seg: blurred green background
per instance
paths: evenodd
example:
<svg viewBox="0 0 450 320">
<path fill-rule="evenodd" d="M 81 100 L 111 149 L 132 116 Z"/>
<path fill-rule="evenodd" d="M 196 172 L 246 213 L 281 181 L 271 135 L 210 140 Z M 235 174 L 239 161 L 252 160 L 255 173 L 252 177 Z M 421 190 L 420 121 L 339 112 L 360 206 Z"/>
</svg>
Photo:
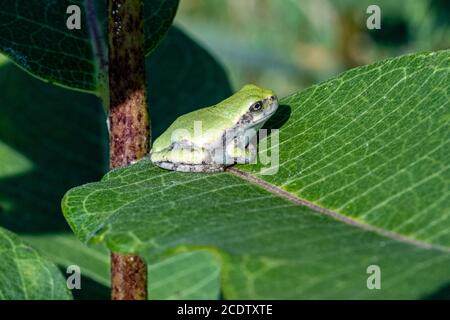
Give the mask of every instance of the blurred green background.
<svg viewBox="0 0 450 320">
<path fill-rule="evenodd" d="M 211 52 L 224 66 L 235 90 L 246 83 L 254 83 L 274 89 L 281 97 L 331 77 L 345 70 L 356 66 L 368 64 L 386 58 L 412 52 L 445 49 L 450 47 L 450 0 L 387 0 L 381 1 L 367 0 L 181 0 L 175 23 Z M 366 13 L 367 7 L 374 4 L 381 8 L 381 30 L 367 30 L 366 21 L 370 14 Z"/>
</svg>

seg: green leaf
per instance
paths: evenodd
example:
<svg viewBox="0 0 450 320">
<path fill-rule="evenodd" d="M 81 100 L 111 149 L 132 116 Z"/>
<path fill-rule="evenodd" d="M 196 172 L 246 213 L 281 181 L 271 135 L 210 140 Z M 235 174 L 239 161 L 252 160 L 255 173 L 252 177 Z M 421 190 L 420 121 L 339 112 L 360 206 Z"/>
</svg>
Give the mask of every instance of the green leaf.
<svg viewBox="0 0 450 320">
<path fill-rule="evenodd" d="M 59 202 L 66 189 L 79 184 L 98 179 L 107 168 L 105 120 L 100 102 L 93 96 L 56 87 L 45 83 L 34 78 L 10 63 L 0 64 L 0 107 L 2 111 L 0 117 L 0 225 L 18 234 L 50 261 L 64 266 L 79 265 L 83 274 L 97 280 L 107 278 L 109 273 L 109 266 L 102 264 L 94 249 L 89 248 L 77 241 L 73 241 L 73 236 L 61 216 Z M 19 277 L 11 278 L 14 283 L 19 283 Z M 4 268 L 4 261 L 0 258 L 0 268 Z M 55 267 L 55 276 L 61 272 Z M 86 291 L 83 280 L 81 290 Z M 106 252 L 103 258 L 108 259 Z"/>
<path fill-rule="evenodd" d="M 35 248 L 44 256 L 49 260 L 60 266 L 65 267 L 72 265 L 79 265 L 82 276 L 89 278 L 104 286 L 110 286 L 110 253 L 104 245 L 100 245 L 87 246 L 82 243 L 72 234 L 68 232 L 59 232 L 61 233 L 38 234 L 25 234 L 21 237 Z M 82 290 L 84 287 L 82 282 Z"/>
<path fill-rule="evenodd" d="M 108 298 L 103 289 L 109 286 L 110 277 L 109 251 L 101 246 L 88 247 L 76 239 L 61 214 L 60 201 L 67 189 L 87 182 L 98 180 L 107 169 L 107 136 L 104 112 L 98 99 L 91 95 L 67 90 L 43 83 L 5 61 L 0 67 L 0 139 L 0 224 L 17 233 L 47 258 L 61 266 L 79 265 L 83 276 L 81 293 L 77 291 L 73 292 L 76 298 Z M 162 43 L 147 60 L 147 71 L 149 80 L 150 104 L 153 115 L 163 124 L 155 127 L 156 133 L 172 121 L 173 115 L 166 112 L 172 105 L 172 101 L 161 97 L 171 96 L 179 104 L 175 113 L 183 114 L 203 105 L 224 99 L 231 91 L 223 69 L 209 54 L 181 31 L 173 27 Z M 203 252 L 188 252 L 170 258 L 159 267 L 159 261 L 151 261 L 149 267 L 156 276 L 149 278 L 150 297 L 158 299 L 177 298 L 195 299 L 216 298 L 219 294 L 216 259 Z M 190 84 L 183 87 L 176 85 L 190 78 L 188 71 L 193 66 L 201 66 L 204 72 L 195 73 L 195 79 L 190 79 Z M 151 79 L 169 79 L 173 85 L 162 85 Z M 93 279 L 98 288 L 89 288 L 88 279 Z M 173 53 L 182 50 L 183 58 Z M 177 279 L 179 285 L 175 288 L 173 279 Z M 177 91 L 182 97 L 175 98 Z M 190 289 L 194 282 L 197 287 Z"/>
<path fill-rule="evenodd" d="M 180 252 L 161 261 L 148 264 L 148 277 L 149 299 L 215 299 L 219 297 L 220 291 L 219 275 L 220 267 L 215 257 L 206 251 L 191 251 L 187 252 Z M 61 234 L 37 235 L 28 235 L 23 238 L 35 247 L 48 259 L 61 266 L 66 266 L 77 264 L 80 268 L 82 275 L 95 281 L 105 287 L 110 287 L 110 252 L 103 245 L 89 246 L 84 245 L 72 234 L 63 233 Z M 85 284 L 88 280 L 83 278 L 82 285 L 83 297 L 90 299 L 95 298 L 91 289 L 85 294 Z M 103 299 L 108 297 L 110 293 L 99 297 Z"/>
<path fill-rule="evenodd" d="M 160 262 L 148 266 L 148 277 L 149 299 L 166 299 L 170 300 L 181 299 L 218 299 L 220 294 L 220 268 L 219 263 L 215 257 L 209 252 L 204 250 L 192 251 L 176 254 L 165 259 Z"/>
<path fill-rule="evenodd" d="M 152 0 L 150 1 L 146 0 L 144 3 L 144 18 L 145 46 L 147 54 L 153 51 L 157 46 L 171 25 L 177 11 L 179 0 Z"/>
<path fill-rule="evenodd" d="M 67 230 L 67 225 L 60 213 L 59 201 L 64 191 L 73 186 L 98 179 L 107 169 L 106 145 L 107 137 L 104 114 L 98 99 L 93 96 L 52 86 L 36 79 L 23 72 L 12 64 L 0 65 L 0 107 L 2 111 L 0 115 L 0 163 L 7 165 L 0 170 L 0 224 L 16 233 L 57 233 Z"/>
<path fill-rule="evenodd" d="M 237 167 L 228 172 L 215 174 L 196 174 L 165 171 L 146 161 L 110 172 L 99 182 L 77 187 L 66 194 L 62 203 L 65 216 L 77 236 L 85 242 L 104 241 L 111 249 L 129 253 L 137 253 L 152 261 L 158 257 L 169 255 L 180 247 L 184 250 L 203 248 L 216 256 L 220 261 L 223 292 L 226 298 L 415 298 L 436 297 L 436 292 L 445 292 L 450 281 L 449 204 L 449 135 L 450 51 L 404 56 L 349 71 L 336 78 L 282 99 L 280 112 L 270 126 L 280 128 L 280 166 L 277 175 L 260 174 L 261 165 Z M 382 275 L 381 290 L 368 290 L 369 265 L 379 265 Z"/>
<path fill-rule="evenodd" d="M 66 284 L 66 281 L 56 266 L 43 258 L 33 249 L 24 243 L 14 234 L 0 227 L 0 300 L 46 299 L 72 299 Z"/>
<path fill-rule="evenodd" d="M 441 52 L 410 55 L 350 71 L 337 78 L 286 98 L 283 103 L 292 107 L 291 119 L 282 129 L 280 147 L 280 169 L 277 175 L 260 175 L 261 165 L 240 167 L 245 171 L 257 176 L 297 197 L 351 218 L 365 225 L 371 225 L 426 244 L 450 248 L 450 171 L 449 167 L 450 151 L 450 100 L 450 50 Z"/>
<path fill-rule="evenodd" d="M 30 73 L 44 80 L 64 86 L 85 91 L 98 93 L 103 77 L 98 73 L 105 73 L 102 66 L 107 60 L 107 45 L 105 35 L 107 31 L 106 14 L 106 1 L 82 0 L 0 0 L 0 51 L 6 54 L 17 64 Z M 151 52 L 158 44 L 170 26 L 175 15 L 179 0 L 147 0 L 144 7 L 145 25 L 145 45 L 147 53 Z M 69 6 L 75 4 L 81 8 L 82 16 L 82 26 L 80 30 L 69 30 L 66 26 L 66 21 L 69 16 L 66 11 Z"/>
</svg>

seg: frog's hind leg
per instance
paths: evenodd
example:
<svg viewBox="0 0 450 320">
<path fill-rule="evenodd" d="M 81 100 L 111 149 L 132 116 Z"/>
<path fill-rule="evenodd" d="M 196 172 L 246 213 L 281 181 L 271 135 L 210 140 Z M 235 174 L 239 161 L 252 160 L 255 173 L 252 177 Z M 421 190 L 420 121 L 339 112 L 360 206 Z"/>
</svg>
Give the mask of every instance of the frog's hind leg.
<svg viewBox="0 0 450 320">
<path fill-rule="evenodd" d="M 203 172 L 207 173 L 218 172 L 222 172 L 226 169 L 224 165 L 214 164 L 186 164 L 180 163 L 164 162 L 160 162 L 158 163 L 154 163 L 163 169 L 182 172 Z"/>
</svg>

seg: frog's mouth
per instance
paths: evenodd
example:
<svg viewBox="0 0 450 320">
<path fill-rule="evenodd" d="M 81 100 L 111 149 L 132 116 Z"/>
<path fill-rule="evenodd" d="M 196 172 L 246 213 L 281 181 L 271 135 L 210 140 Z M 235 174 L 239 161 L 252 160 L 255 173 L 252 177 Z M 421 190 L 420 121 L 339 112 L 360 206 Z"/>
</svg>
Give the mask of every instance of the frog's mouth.
<svg viewBox="0 0 450 320">
<path fill-rule="evenodd" d="M 267 117 L 267 118 L 273 115 L 278 108 L 279 104 L 277 96 L 271 96 L 271 97 L 265 100 L 269 100 L 268 101 L 269 106 L 268 111 L 264 112 L 264 117 L 268 116 Z"/>
</svg>

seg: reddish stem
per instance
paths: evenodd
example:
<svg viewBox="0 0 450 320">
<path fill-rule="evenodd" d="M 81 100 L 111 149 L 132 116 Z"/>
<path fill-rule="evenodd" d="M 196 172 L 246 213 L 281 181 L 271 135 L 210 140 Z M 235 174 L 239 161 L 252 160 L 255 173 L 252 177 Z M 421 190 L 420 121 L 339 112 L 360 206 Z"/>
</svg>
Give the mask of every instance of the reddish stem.
<svg viewBox="0 0 450 320">
<path fill-rule="evenodd" d="M 149 119 L 147 105 L 147 96 L 145 76 L 145 62 L 143 16 L 143 0 L 108 0 L 109 34 L 109 64 L 110 110 L 109 117 L 110 131 L 109 135 L 110 153 L 110 169 L 127 165 L 143 157 L 149 152 L 150 138 Z M 147 270 L 145 262 L 138 256 L 111 253 L 112 299 L 119 300 L 141 300 L 147 298 Z"/>
</svg>

